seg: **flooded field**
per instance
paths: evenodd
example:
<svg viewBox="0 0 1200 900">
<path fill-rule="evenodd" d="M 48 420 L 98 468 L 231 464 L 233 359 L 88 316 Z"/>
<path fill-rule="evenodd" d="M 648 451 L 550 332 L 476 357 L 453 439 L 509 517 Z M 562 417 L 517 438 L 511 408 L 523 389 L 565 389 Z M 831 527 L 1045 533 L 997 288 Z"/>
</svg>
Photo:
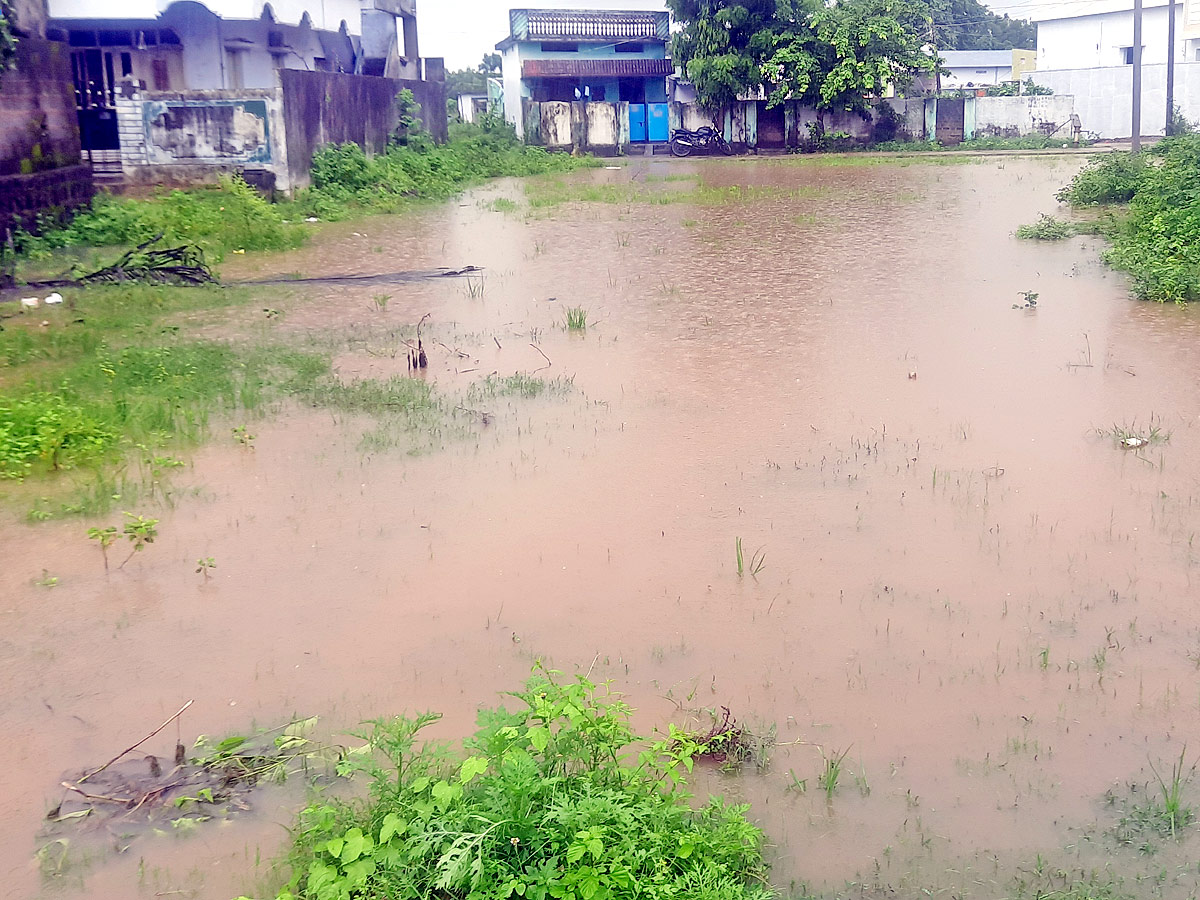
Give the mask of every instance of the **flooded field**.
<svg viewBox="0 0 1200 900">
<path fill-rule="evenodd" d="M 239 261 L 226 278 L 377 273 L 479 265 L 483 275 L 408 283 L 294 287 L 277 299 L 280 335 L 333 348 L 345 377 L 407 375 L 405 337 L 423 315 L 429 381 L 453 401 L 442 420 L 399 424 L 293 406 L 251 424 L 252 446 L 222 438 L 194 455 L 173 508 L 139 508 L 161 518 L 157 543 L 108 575 L 82 520 L 26 525 L 10 512 L 0 544 L 0 793 L 7 799 L 0 838 L 3 896 L 228 898 L 260 892 L 299 802 L 299 789 L 267 795 L 245 816 L 173 834 L 125 835 L 117 825 L 38 858 L 39 832 L 67 773 L 100 764 L 194 698 L 179 730 L 184 742 L 317 715 L 327 737 L 377 715 L 438 709 L 445 738 L 469 733 L 476 709 L 521 684 L 535 659 L 614 681 L 648 730 L 724 708 L 778 742 L 763 771 L 703 773 L 697 789 L 745 799 L 773 842 L 774 881 L 784 895 L 1002 897 L 1094 880 L 1113 896 L 1196 898 L 1200 842 L 1189 828 L 1173 839 L 1138 818 L 1184 752 L 1184 800 L 1200 806 L 1200 785 L 1187 780 L 1200 747 L 1200 318 L 1194 310 L 1134 303 L 1088 237 L 1048 246 L 1016 241 L 1012 231 L 1054 207 L 1053 194 L 1082 164 L 1077 157 L 921 159 L 636 160 L 551 181 L 498 183 L 412 215 L 323 226 L 306 250 Z M 261 328 L 252 309 L 199 325 L 216 335 Z M 170 758 L 176 737 L 170 728 L 140 751 Z M 819 784 L 828 760 L 843 760 L 830 791 Z M 586 328 L 566 328 L 569 308 L 586 311 Z"/>
</svg>

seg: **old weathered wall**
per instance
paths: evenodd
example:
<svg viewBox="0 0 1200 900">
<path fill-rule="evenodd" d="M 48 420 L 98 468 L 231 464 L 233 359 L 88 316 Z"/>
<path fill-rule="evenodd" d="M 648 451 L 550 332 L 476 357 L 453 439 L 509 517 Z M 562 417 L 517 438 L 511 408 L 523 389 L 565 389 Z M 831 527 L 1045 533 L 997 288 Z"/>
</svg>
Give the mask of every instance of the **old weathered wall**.
<svg viewBox="0 0 1200 900">
<path fill-rule="evenodd" d="M 25 37 L 18 42 L 15 70 L 4 73 L 0 80 L 0 175 L 28 173 L 78 164 L 80 160 L 79 136 L 71 77 L 69 51 L 66 45 L 49 42 L 41 38 Z"/>
<path fill-rule="evenodd" d="M 1074 98 L 1068 95 L 1036 96 L 997 97 L 981 97 L 975 99 L 975 137 L 1015 137 L 1038 133 L 1040 123 L 1052 122 L 1056 125 L 1067 124 L 1074 108 Z M 1068 124 L 1059 134 L 1070 137 L 1071 131 Z"/>
<path fill-rule="evenodd" d="M 1053 89 L 1057 95 L 1072 95 L 1084 129 L 1097 132 L 1103 138 L 1129 138 L 1132 132 L 1132 66 L 1122 65 L 1087 69 L 1039 70 L 1030 74 L 1036 83 Z M 1164 134 L 1166 118 L 1166 64 L 1148 64 L 1143 67 L 1142 113 L 1141 130 L 1143 136 Z M 1176 63 L 1174 100 L 1188 120 L 1200 120 L 1200 63 L 1196 62 Z"/>
<path fill-rule="evenodd" d="M 358 143 L 370 153 L 383 152 L 397 123 L 395 98 L 402 89 L 410 89 L 421 108 L 422 123 L 437 141 L 446 140 L 447 126 L 444 82 L 412 81 L 295 70 L 280 70 L 283 104 L 282 114 L 287 150 L 287 164 L 292 187 L 303 187 L 309 183 L 309 169 L 314 151 L 327 144 L 351 142 Z"/>
<path fill-rule="evenodd" d="M 279 90 L 243 90 L 220 91 L 148 92 L 118 100 L 118 119 L 124 175 L 129 183 L 187 183 L 228 172 L 243 172 L 250 181 L 263 181 L 262 173 L 273 173 L 268 182 L 282 190 L 289 190 L 288 154 L 284 144 L 283 102 Z"/>
</svg>

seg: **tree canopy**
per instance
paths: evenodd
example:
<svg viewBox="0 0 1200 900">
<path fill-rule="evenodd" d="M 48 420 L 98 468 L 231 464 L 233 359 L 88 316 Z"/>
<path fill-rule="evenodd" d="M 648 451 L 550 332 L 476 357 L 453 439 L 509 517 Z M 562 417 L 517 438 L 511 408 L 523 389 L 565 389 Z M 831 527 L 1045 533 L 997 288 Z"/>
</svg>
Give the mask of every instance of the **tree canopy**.
<svg viewBox="0 0 1200 900">
<path fill-rule="evenodd" d="M 1033 45 L 1035 33 L 1030 23 L 994 15 L 976 0 L 843 0 L 828 4 L 819 0 L 665 0 L 681 28 L 672 40 L 672 56 L 696 87 L 700 104 L 711 112 L 727 109 L 738 97 L 762 92 L 773 106 L 788 99 L 801 100 L 821 112 L 831 110 L 865 110 L 869 96 L 879 96 L 890 87 L 902 90 L 921 74 L 934 74 L 938 64 L 929 49 L 1002 49 Z"/>
<path fill-rule="evenodd" d="M 918 75 L 936 71 L 937 60 L 923 50 L 932 38 L 933 18 L 924 0 L 845 0 L 828 6 L 818 0 L 666 0 L 681 28 L 672 42 L 672 56 L 695 85 L 701 105 L 713 112 L 726 108 L 741 95 L 763 92 L 773 106 L 789 98 L 804 101 L 821 112 L 834 109 L 864 110 L 869 96 L 882 94 L 889 86 L 904 88 Z"/>
<path fill-rule="evenodd" d="M 475 69 L 464 69 L 447 73 L 446 79 L 447 97 L 454 97 L 460 94 L 486 94 L 488 78 L 501 76 L 502 60 L 499 53 L 490 53 L 484 55 L 480 64 Z"/>
</svg>

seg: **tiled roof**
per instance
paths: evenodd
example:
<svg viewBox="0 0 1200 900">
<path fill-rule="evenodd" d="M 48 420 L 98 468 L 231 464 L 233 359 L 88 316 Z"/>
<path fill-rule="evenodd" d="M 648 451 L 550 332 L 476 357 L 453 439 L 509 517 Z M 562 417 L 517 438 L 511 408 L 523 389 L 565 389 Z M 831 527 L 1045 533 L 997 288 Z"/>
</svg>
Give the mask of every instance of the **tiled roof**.
<svg viewBox="0 0 1200 900">
<path fill-rule="evenodd" d="M 544 78 L 565 77 L 588 78 L 611 77 L 654 77 L 674 74 L 674 65 L 670 59 L 638 59 L 581 60 L 577 59 L 533 59 L 524 61 L 522 74 L 524 78 L 539 77 Z"/>
<path fill-rule="evenodd" d="M 553 40 L 606 41 L 667 40 L 669 36 L 669 14 L 664 12 L 531 9 L 510 9 L 511 36 L 517 40 Z"/>
</svg>

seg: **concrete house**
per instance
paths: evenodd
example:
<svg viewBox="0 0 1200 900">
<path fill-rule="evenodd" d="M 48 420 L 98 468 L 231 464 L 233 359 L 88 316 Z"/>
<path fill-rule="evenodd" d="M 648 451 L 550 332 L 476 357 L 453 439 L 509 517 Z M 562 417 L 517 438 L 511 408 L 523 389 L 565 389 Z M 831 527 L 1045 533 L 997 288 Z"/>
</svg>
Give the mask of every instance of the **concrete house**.
<svg viewBox="0 0 1200 900">
<path fill-rule="evenodd" d="M 1129 138 L 1131 130 L 1133 39 L 1133 0 L 1063 0 L 1032 9 L 1029 18 L 1038 24 L 1038 64 L 1033 79 L 1059 93 L 1074 95 L 1084 127 L 1106 138 Z M 1166 121 L 1166 66 L 1168 54 L 1168 5 L 1166 0 L 1144 0 L 1142 43 L 1143 78 L 1142 135 L 1163 134 Z M 1200 119 L 1200 3 L 1182 0 L 1175 5 L 1175 101 L 1188 119 Z"/>
<path fill-rule="evenodd" d="M 606 144 L 661 142 L 669 140 L 667 77 L 675 71 L 666 51 L 671 29 L 669 12 L 641 9 L 557 9 L 510 9 L 510 34 L 495 47 L 503 56 L 504 114 L 521 135 L 538 128 L 551 131 L 549 139 L 536 142 L 563 145 L 572 143 L 569 139 L 571 109 L 547 104 L 584 104 L 573 114 L 591 119 L 597 133 L 605 131 L 603 120 L 610 120 L 612 134 L 594 139 L 591 143 Z M 566 114 L 561 127 L 554 122 Z M 567 135 L 556 134 L 565 128 Z"/>
<path fill-rule="evenodd" d="M 945 89 L 984 87 L 1021 79 L 1035 67 L 1035 50 L 943 50 L 938 53 L 947 72 L 941 75 L 941 87 Z"/>
<path fill-rule="evenodd" d="M 418 50 L 415 0 L 125 0 L 115 6 L 102 0 L 49 0 L 48 38 L 69 48 L 82 145 L 99 177 L 113 182 L 191 180 L 206 168 L 271 174 L 270 184 L 287 189 L 307 179 L 308 157 L 316 146 L 332 140 L 354 140 L 381 148 L 392 125 L 394 96 L 403 87 L 410 87 L 425 110 L 431 132 L 445 133 L 444 83 L 434 96 L 426 90 L 425 69 L 434 81 L 445 81 L 440 59 L 423 66 Z M 285 105 L 297 121 L 287 122 Z"/>
</svg>

